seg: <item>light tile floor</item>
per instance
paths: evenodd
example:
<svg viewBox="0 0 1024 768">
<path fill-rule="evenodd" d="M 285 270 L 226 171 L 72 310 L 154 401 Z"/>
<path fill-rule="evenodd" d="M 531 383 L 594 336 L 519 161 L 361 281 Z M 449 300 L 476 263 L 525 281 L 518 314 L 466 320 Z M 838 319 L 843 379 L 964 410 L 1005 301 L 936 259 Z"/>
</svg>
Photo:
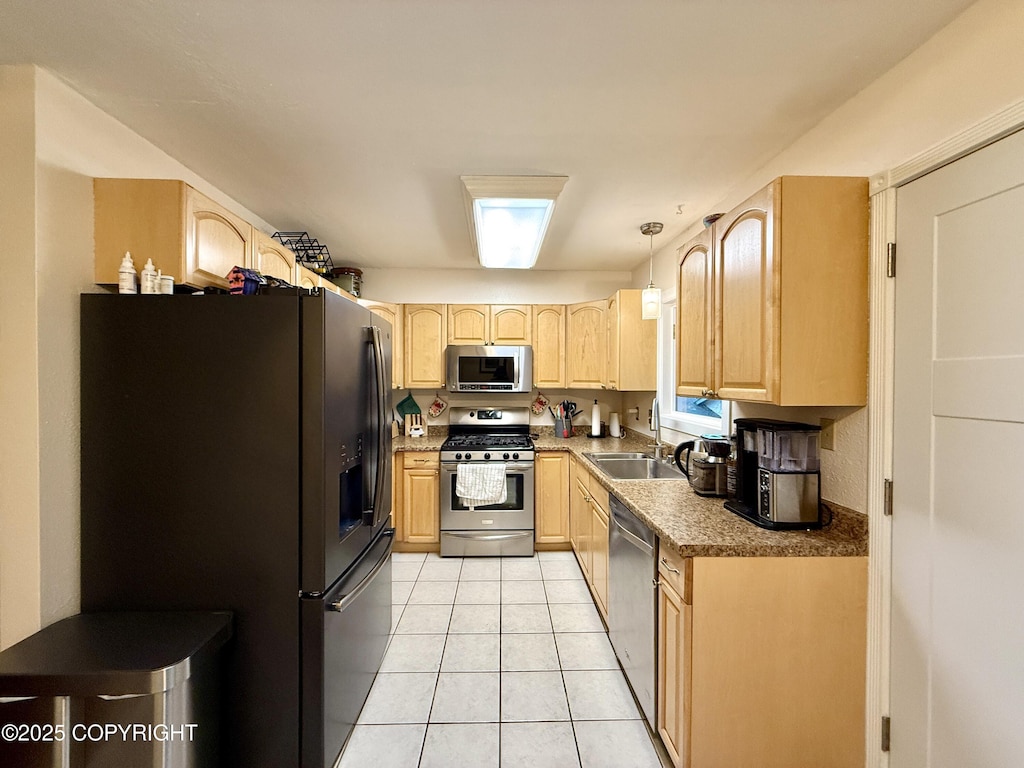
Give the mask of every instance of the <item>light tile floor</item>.
<svg viewBox="0 0 1024 768">
<path fill-rule="evenodd" d="M 380 671 L 339 764 L 341 768 L 433 768 L 519 768 L 658 768 L 662 765 L 624 678 L 572 552 L 544 552 L 529 558 L 441 558 L 434 554 L 393 554 L 393 633 Z"/>
</svg>

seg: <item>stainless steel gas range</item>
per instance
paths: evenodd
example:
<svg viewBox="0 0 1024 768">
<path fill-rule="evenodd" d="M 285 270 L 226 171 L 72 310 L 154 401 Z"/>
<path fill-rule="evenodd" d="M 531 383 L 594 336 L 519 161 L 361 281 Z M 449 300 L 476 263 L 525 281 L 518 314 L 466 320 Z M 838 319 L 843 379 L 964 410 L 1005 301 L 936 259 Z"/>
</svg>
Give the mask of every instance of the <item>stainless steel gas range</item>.
<svg viewBox="0 0 1024 768">
<path fill-rule="evenodd" d="M 449 436 L 440 449 L 440 556 L 532 556 L 534 549 L 534 446 L 529 434 L 529 408 L 477 408 L 453 407 L 450 411 Z M 469 463 L 503 465 L 506 485 L 506 500 L 501 503 L 474 507 L 465 504 L 456 492 L 459 465 Z"/>
</svg>

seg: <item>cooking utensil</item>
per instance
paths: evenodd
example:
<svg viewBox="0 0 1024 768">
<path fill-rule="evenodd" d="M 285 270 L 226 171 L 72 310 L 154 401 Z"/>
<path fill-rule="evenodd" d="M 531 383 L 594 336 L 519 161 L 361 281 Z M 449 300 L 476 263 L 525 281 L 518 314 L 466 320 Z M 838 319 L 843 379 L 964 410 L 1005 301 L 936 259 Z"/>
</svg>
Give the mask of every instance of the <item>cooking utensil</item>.
<svg viewBox="0 0 1024 768">
<path fill-rule="evenodd" d="M 405 416 L 405 429 L 407 437 L 424 437 L 425 431 L 422 414 L 409 414 Z"/>
</svg>

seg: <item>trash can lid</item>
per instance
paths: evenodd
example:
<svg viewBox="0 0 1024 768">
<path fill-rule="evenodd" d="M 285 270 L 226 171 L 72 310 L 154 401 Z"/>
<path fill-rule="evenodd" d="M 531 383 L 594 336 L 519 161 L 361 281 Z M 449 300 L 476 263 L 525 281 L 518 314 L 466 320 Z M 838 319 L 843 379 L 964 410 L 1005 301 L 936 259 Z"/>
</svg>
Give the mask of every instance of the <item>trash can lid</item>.
<svg viewBox="0 0 1024 768">
<path fill-rule="evenodd" d="M 203 667 L 232 635 L 232 616 L 231 612 L 103 612 L 80 614 L 66 618 L 46 627 L 0 653 L 0 697 L 53 696 L 142 695 L 167 691 L 188 679 L 194 671 Z"/>
</svg>

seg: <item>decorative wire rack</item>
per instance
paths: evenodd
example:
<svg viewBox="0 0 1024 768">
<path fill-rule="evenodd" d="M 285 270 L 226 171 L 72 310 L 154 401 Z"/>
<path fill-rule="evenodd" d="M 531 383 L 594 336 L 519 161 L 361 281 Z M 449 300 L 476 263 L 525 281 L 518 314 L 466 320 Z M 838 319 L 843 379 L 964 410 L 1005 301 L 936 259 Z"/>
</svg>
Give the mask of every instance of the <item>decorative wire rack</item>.
<svg viewBox="0 0 1024 768">
<path fill-rule="evenodd" d="M 276 231 L 272 237 L 294 252 L 298 261 L 320 274 L 330 274 L 334 266 L 327 246 L 319 243 L 316 238 L 311 238 L 307 232 L 288 232 Z"/>
</svg>

